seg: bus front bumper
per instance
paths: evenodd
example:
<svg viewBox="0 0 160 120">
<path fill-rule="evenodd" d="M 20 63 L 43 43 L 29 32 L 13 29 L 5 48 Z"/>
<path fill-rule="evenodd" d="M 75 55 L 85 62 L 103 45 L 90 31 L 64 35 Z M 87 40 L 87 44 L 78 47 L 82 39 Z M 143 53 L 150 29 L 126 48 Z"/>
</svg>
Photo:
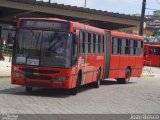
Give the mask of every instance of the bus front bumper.
<svg viewBox="0 0 160 120">
<path fill-rule="evenodd" d="M 17 79 L 12 78 L 12 84 L 14 84 L 24 86 L 34 87 L 41 88 L 63 88 L 68 89 L 70 88 L 69 81 L 67 80 L 62 81 L 52 80 L 39 80 L 35 79 L 21 78 L 15 78 Z"/>
</svg>

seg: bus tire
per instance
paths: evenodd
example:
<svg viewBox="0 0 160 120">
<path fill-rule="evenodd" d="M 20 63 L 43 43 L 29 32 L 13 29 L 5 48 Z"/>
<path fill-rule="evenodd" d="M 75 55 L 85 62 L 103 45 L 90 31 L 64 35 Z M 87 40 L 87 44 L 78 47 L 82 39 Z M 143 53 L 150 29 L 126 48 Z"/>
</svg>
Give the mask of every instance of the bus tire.
<svg viewBox="0 0 160 120">
<path fill-rule="evenodd" d="M 25 90 L 27 92 L 32 92 L 32 87 L 26 87 Z"/>
<path fill-rule="evenodd" d="M 77 78 L 76 85 L 77 86 L 69 90 L 69 94 L 72 95 L 76 95 L 80 87 L 81 83 L 81 75 L 79 74 Z"/>
<path fill-rule="evenodd" d="M 122 78 L 122 83 L 124 84 L 128 84 L 130 80 L 131 74 L 131 72 L 129 68 L 126 69 L 125 78 Z"/>
<path fill-rule="evenodd" d="M 119 78 L 117 79 L 117 83 L 122 84 L 128 84 L 130 80 L 131 74 L 131 70 L 128 68 L 127 67 L 125 74 L 125 78 Z"/>
<path fill-rule="evenodd" d="M 99 87 L 101 83 L 101 79 L 100 78 L 101 74 L 101 70 L 98 70 L 97 76 L 97 80 L 93 83 L 93 87 L 95 88 L 99 88 Z"/>
<path fill-rule="evenodd" d="M 69 89 L 69 95 L 76 95 L 78 90 L 77 90 L 76 86 L 75 88 Z"/>
<path fill-rule="evenodd" d="M 116 79 L 118 84 L 122 84 L 123 79 L 122 81 L 122 79 L 124 78 L 118 78 Z"/>
</svg>

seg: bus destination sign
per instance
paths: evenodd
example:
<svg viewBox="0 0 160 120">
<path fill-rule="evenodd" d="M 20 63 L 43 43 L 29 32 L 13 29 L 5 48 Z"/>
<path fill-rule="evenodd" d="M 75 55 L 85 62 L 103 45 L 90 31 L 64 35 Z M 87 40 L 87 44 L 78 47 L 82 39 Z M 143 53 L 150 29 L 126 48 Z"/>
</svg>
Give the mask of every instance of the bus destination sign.
<svg viewBox="0 0 160 120">
<path fill-rule="evenodd" d="M 45 20 L 47 21 L 43 20 L 39 21 L 41 20 L 21 20 L 20 25 L 20 27 L 31 28 L 41 28 L 52 29 L 61 30 L 68 31 L 70 27 L 68 22 L 65 22 L 61 21 L 63 22 L 59 21 L 51 21 Z"/>
</svg>

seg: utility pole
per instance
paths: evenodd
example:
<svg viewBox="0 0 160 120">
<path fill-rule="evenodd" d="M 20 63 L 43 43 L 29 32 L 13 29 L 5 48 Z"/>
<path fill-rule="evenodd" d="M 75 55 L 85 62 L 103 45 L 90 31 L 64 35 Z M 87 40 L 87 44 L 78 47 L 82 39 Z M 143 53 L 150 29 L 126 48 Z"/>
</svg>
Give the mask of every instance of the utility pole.
<svg viewBox="0 0 160 120">
<path fill-rule="evenodd" d="M 143 0 L 142 5 L 141 18 L 140 24 L 139 35 L 142 35 L 143 37 L 143 31 L 144 27 L 143 29 L 144 25 L 144 21 L 145 15 L 146 4 L 146 0 Z"/>
<path fill-rule="evenodd" d="M 86 8 L 86 0 L 85 1 L 84 8 Z"/>
</svg>

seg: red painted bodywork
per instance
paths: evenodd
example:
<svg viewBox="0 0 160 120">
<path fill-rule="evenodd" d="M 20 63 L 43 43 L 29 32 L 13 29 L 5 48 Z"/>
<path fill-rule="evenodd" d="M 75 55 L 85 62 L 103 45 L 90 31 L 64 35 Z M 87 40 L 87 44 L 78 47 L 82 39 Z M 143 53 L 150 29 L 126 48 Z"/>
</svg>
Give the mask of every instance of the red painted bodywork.
<svg viewBox="0 0 160 120">
<path fill-rule="evenodd" d="M 87 84 L 92 82 L 96 80 L 99 67 L 101 67 L 103 70 L 104 62 L 104 54 L 80 54 L 78 51 L 79 55 L 76 65 L 70 68 L 65 69 L 63 68 L 59 68 L 41 67 L 38 68 L 38 67 L 26 65 L 18 65 L 12 64 L 12 84 L 15 84 L 25 86 L 39 87 L 52 88 L 63 88 L 70 89 L 75 87 L 78 74 L 78 73 L 81 69 L 84 72 L 86 72 L 86 74 L 84 74 L 81 82 L 81 85 Z M 32 72 L 32 74 L 37 74 L 40 76 L 43 76 L 50 77 L 50 80 L 44 80 L 30 79 L 26 77 L 22 78 L 17 78 L 13 76 L 13 74 L 15 71 L 22 74 L 25 74 L 24 70 L 22 70 L 26 68 L 30 68 L 33 69 Z M 75 22 L 70 22 L 70 32 L 73 32 L 74 28 L 83 30 L 86 29 L 89 31 L 94 32 L 101 34 L 105 34 L 104 30 L 93 27 Z M 58 71 L 58 73 L 52 74 L 38 73 L 37 70 L 37 69 L 41 71 L 41 70 L 54 71 Z M 21 18 L 23 19 L 30 20 L 49 20 L 64 21 L 66 20 L 54 19 L 50 18 L 46 19 L 42 18 L 42 19 Z M 55 80 L 56 75 L 57 76 L 67 76 L 67 79 L 63 81 L 59 82 Z M 17 26 L 17 28 L 20 28 L 20 20 L 22 19 L 19 19 Z M 102 78 L 103 73 L 102 71 L 101 78 Z M 78 33 L 80 31 L 77 31 L 77 35 Z M 86 58 L 86 59 L 84 62 L 84 58 Z M 94 71 L 92 72 L 87 72 L 89 71 Z M 80 44 L 79 42 L 78 40 L 78 44 Z M 79 47 L 78 50 L 79 52 Z M 18 68 L 18 72 L 17 70 Z"/>
<path fill-rule="evenodd" d="M 139 55 L 141 56 L 132 55 L 134 56 L 126 55 L 115 55 L 111 53 L 110 61 L 110 65 L 109 78 L 124 78 L 125 76 L 126 69 L 129 67 L 131 68 L 131 76 L 134 77 L 140 76 L 142 72 L 143 60 L 143 54 Z M 112 31 L 111 34 L 111 38 L 117 36 L 115 37 L 120 37 L 129 39 L 142 40 L 142 42 L 144 38 L 141 36 L 129 34 L 124 33 L 120 32 L 116 32 Z M 111 45 L 112 47 L 112 44 Z"/>
<path fill-rule="evenodd" d="M 144 56 L 144 65 L 152 66 L 156 66 L 159 67 L 160 65 L 160 55 L 150 54 L 149 51 L 150 48 L 159 48 L 160 50 L 160 44 L 158 44 L 146 43 L 145 45 L 144 43 L 144 48 L 146 51 L 146 56 Z"/>
<path fill-rule="evenodd" d="M 26 65 L 20 65 L 12 64 L 12 81 L 11 79 L 12 84 L 15 84 L 25 86 L 37 87 L 54 88 L 63 88 L 70 89 L 75 87 L 76 86 L 76 82 L 79 71 L 83 71 L 81 72 L 86 74 L 82 74 L 82 78 L 81 85 L 87 84 L 93 82 L 97 80 L 97 77 L 98 69 L 101 68 L 101 79 L 105 78 L 104 77 L 104 64 L 105 54 L 80 54 L 80 44 L 79 39 L 78 44 L 78 54 L 79 52 L 78 59 L 76 65 L 70 68 L 62 68 L 42 67 L 38 67 Z M 143 59 L 143 55 L 139 56 L 118 55 L 112 55 L 112 53 L 111 52 L 110 61 L 110 65 L 109 78 L 124 78 L 125 74 L 125 70 L 129 65 L 131 68 L 135 68 L 137 69 L 132 69 L 132 76 L 140 76 L 140 75 L 142 71 Z M 70 32 L 73 32 L 75 28 L 76 29 L 78 30 L 76 32 L 79 38 L 79 30 L 84 30 L 100 34 L 105 36 L 106 31 L 102 29 L 97 28 L 75 22 L 70 22 Z M 38 79 L 30 79 L 26 77 L 18 78 L 13 76 L 14 72 L 17 72 L 22 74 L 26 74 L 24 69 L 30 69 L 28 68 L 32 69 L 31 75 L 35 75 L 42 76 L 45 78 L 48 78 L 48 80 Z M 144 40 L 142 39 L 144 38 L 136 35 L 132 35 L 118 32 L 112 32 L 111 30 L 111 36 L 110 41 L 113 35 L 114 36 L 118 36 L 130 38 L 140 39 Z M 66 76 L 66 80 L 60 81 L 55 80 L 56 75 L 57 76 Z M 32 18 L 35 20 L 47 20 L 66 21 L 64 20 L 50 18 L 44 19 L 45 18 L 39 19 L 38 19 Z M 18 20 L 17 28 L 20 28 L 20 21 L 21 19 Z M 44 72 L 45 71 L 49 71 L 51 73 Z M 112 49 L 112 43 L 111 45 L 110 49 Z M 111 70 L 113 69 L 117 69 L 119 70 Z M 29 19 L 27 18 L 22 18 L 25 19 Z M 39 72 L 39 71 L 43 71 L 43 72 Z M 120 67 L 122 70 L 119 69 Z"/>
</svg>

